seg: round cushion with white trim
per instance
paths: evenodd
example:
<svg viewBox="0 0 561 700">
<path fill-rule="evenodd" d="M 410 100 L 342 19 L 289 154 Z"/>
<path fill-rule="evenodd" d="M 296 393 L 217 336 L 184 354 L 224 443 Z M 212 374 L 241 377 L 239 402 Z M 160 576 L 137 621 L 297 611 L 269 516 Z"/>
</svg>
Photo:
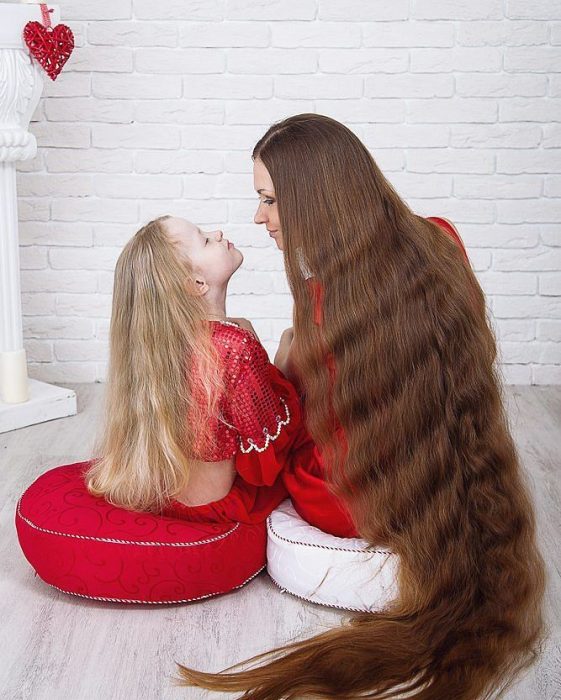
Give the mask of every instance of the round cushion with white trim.
<svg viewBox="0 0 561 700">
<path fill-rule="evenodd" d="M 119 508 L 88 492 L 83 477 L 91 462 L 80 462 L 56 467 L 39 476 L 19 499 L 16 511 L 16 526 L 20 545 L 28 561 L 45 582 L 64 592 L 89 598 L 128 603 L 181 603 L 225 593 L 242 586 L 264 569 L 266 561 L 266 522 L 255 524 L 237 523 L 202 523 Z"/>
<path fill-rule="evenodd" d="M 326 533 L 303 520 L 296 511 L 290 499 L 286 499 L 267 517 L 267 570 L 271 578 L 282 590 L 312 602 L 343 609 L 370 612 L 384 610 L 397 596 L 397 570 L 399 558 L 389 550 L 380 547 L 370 548 L 368 542 L 360 538 L 343 538 Z"/>
</svg>

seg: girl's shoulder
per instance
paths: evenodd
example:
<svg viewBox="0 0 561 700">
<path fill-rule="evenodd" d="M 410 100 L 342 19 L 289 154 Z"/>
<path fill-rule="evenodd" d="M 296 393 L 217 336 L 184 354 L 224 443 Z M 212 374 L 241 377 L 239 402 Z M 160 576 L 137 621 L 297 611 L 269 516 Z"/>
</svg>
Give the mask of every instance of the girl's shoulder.
<svg viewBox="0 0 561 700">
<path fill-rule="evenodd" d="M 240 322 L 246 321 L 247 325 L 231 320 L 210 320 L 213 327 L 213 336 L 216 342 L 231 353 L 237 353 L 248 360 L 266 353 L 259 339 L 253 330 L 250 322 L 243 319 L 239 319 Z"/>
</svg>

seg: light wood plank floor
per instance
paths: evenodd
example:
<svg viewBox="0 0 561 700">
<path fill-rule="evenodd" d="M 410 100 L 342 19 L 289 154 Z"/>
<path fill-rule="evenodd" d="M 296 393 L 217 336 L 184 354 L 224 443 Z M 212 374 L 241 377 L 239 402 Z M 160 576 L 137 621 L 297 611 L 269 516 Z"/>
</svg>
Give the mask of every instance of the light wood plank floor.
<svg viewBox="0 0 561 700">
<path fill-rule="evenodd" d="M 174 661 L 181 661 L 201 670 L 218 671 L 259 652 L 294 639 L 307 637 L 339 624 L 347 614 L 303 601 L 280 591 L 264 571 L 241 589 L 229 594 L 189 604 L 151 607 L 92 602 L 68 596 L 46 586 L 34 573 L 19 549 L 14 524 L 14 510 L 19 495 L 40 473 L 52 467 L 89 458 L 104 385 L 70 385 L 78 391 L 78 415 L 0 435 L 0 562 L 0 699 L 5 700 L 166 700 L 185 698 L 235 698 L 236 694 L 222 694 L 175 687 L 170 680 L 175 673 Z M 542 549 L 550 569 L 547 609 L 551 635 L 540 661 L 507 695 L 508 700 L 550 700 L 561 699 L 561 486 L 559 449 L 561 444 L 561 387 L 506 387 L 505 392 L 512 429 L 536 499 Z"/>
</svg>

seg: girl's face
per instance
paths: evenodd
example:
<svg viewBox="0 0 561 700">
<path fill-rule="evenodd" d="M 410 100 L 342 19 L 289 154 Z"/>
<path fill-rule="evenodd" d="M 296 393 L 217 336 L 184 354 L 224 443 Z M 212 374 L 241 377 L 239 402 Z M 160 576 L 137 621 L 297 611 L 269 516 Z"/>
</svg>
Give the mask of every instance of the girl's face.
<svg viewBox="0 0 561 700">
<path fill-rule="evenodd" d="M 277 203 L 274 191 L 273 182 L 267 169 L 260 159 L 256 158 L 253 165 L 254 183 L 254 188 L 257 192 L 260 198 L 259 205 L 253 221 L 257 224 L 265 224 L 270 235 L 275 241 L 279 250 L 284 250 L 282 232 L 280 226 Z"/>
<path fill-rule="evenodd" d="M 196 225 L 184 219 L 177 217 L 171 217 L 163 221 L 166 231 L 171 239 L 175 241 L 181 251 L 192 263 L 197 280 L 201 279 L 208 287 L 216 287 L 223 286 L 240 266 L 243 261 L 243 254 L 233 244 L 223 237 L 223 232 L 219 230 L 208 232 L 203 231 Z"/>
</svg>

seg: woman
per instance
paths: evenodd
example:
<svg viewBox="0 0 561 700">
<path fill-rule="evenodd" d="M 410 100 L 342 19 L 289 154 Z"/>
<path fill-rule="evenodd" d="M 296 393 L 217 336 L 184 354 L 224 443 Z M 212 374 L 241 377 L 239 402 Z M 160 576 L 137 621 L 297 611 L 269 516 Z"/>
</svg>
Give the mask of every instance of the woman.
<svg viewBox="0 0 561 700">
<path fill-rule="evenodd" d="M 228 282 L 243 261 L 243 254 L 218 231 L 205 232 L 182 218 L 163 216 L 143 226 L 125 246 L 116 264 L 110 332 L 110 357 L 104 417 L 93 460 L 86 479 L 90 492 L 120 506 L 139 511 L 150 511 L 200 522 L 261 522 L 288 495 L 280 476 L 291 448 L 298 449 L 303 430 L 299 398 L 293 386 L 271 362 L 247 320 L 226 318 L 225 304 Z"/>
<path fill-rule="evenodd" d="M 365 146 L 349 129 L 328 117 L 303 113 L 273 125 L 254 147 L 255 183 L 262 200 L 256 221 L 265 223 L 283 249 L 288 279 L 294 298 L 294 337 L 288 358 L 303 388 L 307 427 L 322 456 L 325 477 L 334 493 L 344 502 L 360 536 L 373 545 L 389 546 L 400 557 L 399 594 L 389 611 L 357 614 L 347 625 L 252 658 L 257 660 L 274 653 L 275 659 L 255 669 L 228 674 L 204 673 L 181 667 L 182 683 L 222 691 L 243 691 L 246 700 L 275 700 L 309 696 L 325 698 L 395 698 L 403 695 L 418 700 L 474 700 L 505 688 L 535 659 L 544 634 L 541 605 L 544 589 L 544 565 L 536 545 L 534 514 L 504 410 L 496 366 L 496 341 L 487 319 L 484 295 L 459 246 L 434 223 L 414 214 L 386 180 Z M 314 323 L 314 293 L 321 302 L 321 324 Z"/>
</svg>

